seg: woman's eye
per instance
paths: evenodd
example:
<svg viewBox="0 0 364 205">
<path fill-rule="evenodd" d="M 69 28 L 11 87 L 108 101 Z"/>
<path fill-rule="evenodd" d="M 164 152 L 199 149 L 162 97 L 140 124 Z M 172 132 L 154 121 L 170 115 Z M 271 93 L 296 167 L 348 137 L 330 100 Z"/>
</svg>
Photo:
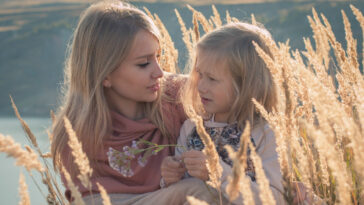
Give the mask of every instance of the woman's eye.
<svg viewBox="0 0 364 205">
<path fill-rule="evenodd" d="M 144 68 L 150 64 L 149 62 L 145 62 L 147 63 L 139 64 L 138 65 L 138 66 Z"/>
</svg>

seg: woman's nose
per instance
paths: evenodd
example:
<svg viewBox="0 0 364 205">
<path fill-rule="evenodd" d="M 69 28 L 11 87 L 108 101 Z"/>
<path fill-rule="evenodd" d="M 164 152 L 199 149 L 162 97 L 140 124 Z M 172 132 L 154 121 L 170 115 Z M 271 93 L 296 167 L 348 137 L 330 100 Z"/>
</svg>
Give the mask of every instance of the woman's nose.
<svg viewBox="0 0 364 205">
<path fill-rule="evenodd" d="M 163 77 L 163 72 L 161 68 L 160 67 L 159 63 L 156 63 L 155 67 L 152 73 L 152 78 L 157 79 Z"/>
</svg>

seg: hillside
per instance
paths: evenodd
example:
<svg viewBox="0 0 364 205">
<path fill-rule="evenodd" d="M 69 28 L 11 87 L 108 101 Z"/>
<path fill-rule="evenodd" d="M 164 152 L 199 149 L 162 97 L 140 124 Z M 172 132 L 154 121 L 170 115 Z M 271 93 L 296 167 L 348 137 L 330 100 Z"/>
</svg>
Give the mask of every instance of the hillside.
<svg viewBox="0 0 364 205">
<path fill-rule="evenodd" d="M 90 1 L 65 1 L 56 3 L 51 0 L 44 0 L 37 4 L 29 4 L 29 1 L 17 1 L 25 3 L 17 6 L 6 0 L 0 0 L 0 54 L 0 115 L 13 115 L 8 95 L 12 95 L 21 113 L 27 115 L 47 116 L 50 109 L 54 109 L 59 102 L 60 86 L 63 78 L 62 70 L 67 44 L 80 14 Z M 340 9 L 344 10 L 350 19 L 354 36 L 358 40 L 359 50 L 361 50 L 362 40 L 361 30 L 350 9 L 349 2 L 305 1 L 297 2 L 272 2 L 229 5 L 215 4 L 222 17 L 225 18 L 225 11 L 229 9 L 230 15 L 243 20 L 250 20 L 251 12 L 255 14 L 257 20 L 263 23 L 271 32 L 276 41 L 285 41 L 290 38 L 290 45 L 294 48 L 303 49 L 302 37 L 309 37 L 312 33 L 306 16 L 311 14 L 312 7 L 326 16 L 330 22 L 339 41 L 344 42 L 344 31 Z M 152 3 L 134 2 L 135 5 L 141 8 L 145 5 L 152 13 L 157 13 L 165 24 L 171 35 L 180 54 L 179 66 L 183 67 L 186 55 L 178 22 L 173 10 L 176 7 L 189 27 L 191 20 L 191 12 L 181 3 Z M 208 16 L 212 14 L 210 5 L 193 6 Z M 351 1 L 352 4 L 364 12 L 364 2 Z"/>
</svg>

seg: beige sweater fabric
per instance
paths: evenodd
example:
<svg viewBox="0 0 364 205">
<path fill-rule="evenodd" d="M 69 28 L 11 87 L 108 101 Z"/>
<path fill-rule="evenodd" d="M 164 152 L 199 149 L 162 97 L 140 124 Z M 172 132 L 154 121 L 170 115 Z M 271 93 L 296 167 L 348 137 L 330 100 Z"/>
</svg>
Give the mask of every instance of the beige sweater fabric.
<svg viewBox="0 0 364 205">
<path fill-rule="evenodd" d="M 276 204 L 286 204 L 282 193 L 284 193 L 282 182 L 282 175 L 280 169 L 276 147 L 275 136 L 273 132 L 267 123 L 255 126 L 251 131 L 251 136 L 255 142 L 256 148 L 256 153 L 260 156 L 265 174 L 269 181 L 272 193 L 276 201 Z M 178 145 L 183 145 L 181 146 L 187 147 L 187 137 L 192 131 L 195 125 L 191 120 L 186 120 L 182 126 L 178 140 Z M 222 188 L 224 196 L 228 198 L 226 190 L 228 183 L 227 177 L 232 174 L 232 167 L 226 163 L 220 158 L 220 163 L 223 169 L 222 182 Z M 259 188 L 257 182 L 250 181 L 250 186 L 254 196 L 255 204 L 261 204 L 261 201 L 259 197 Z M 226 123 L 220 123 L 211 120 L 203 122 L 205 127 L 223 127 L 227 125 Z M 232 202 L 234 205 L 243 204 L 243 199 L 241 193 L 238 198 Z M 183 148 L 177 146 L 175 150 L 175 154 L 176 156 L 180 155 L 184 152 Z"/>
</svg>

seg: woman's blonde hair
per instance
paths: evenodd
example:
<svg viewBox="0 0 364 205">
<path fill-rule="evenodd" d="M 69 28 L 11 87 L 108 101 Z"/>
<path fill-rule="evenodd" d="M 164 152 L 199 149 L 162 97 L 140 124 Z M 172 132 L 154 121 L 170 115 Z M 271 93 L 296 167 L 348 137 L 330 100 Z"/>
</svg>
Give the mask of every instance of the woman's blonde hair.
<svg viewBox="0 0 364 205">
<path fill-rule="evenodd" d="M 271 73 L 256 51 L 253 42 L 256 42 L 266 53 L 272 57 L 271 53 L 261 35 L 270 36 L 269 32 L 263 28 L 250 24 L 237 22 L 227 24 L 216 29 L 211 32 L 204 35 L 198 42 L 195 51 L 195 58 L 192 62 L 192 68 L 189 79 L 182 93 L 182 101 L 188 117 L 193 117 L 197 114 L 206 117 L 211 114 L 204 111 L 197 88 L 198 80 L 198 74 L 196 71 L 196 60 L 201 52 L 207 58 L 203 62 L 207 62 L 211 65 L 225 65 L 221 67 L 211 66 L 208 69 L 224 69 L 223 71 L 230 75 L 235 94 L 235 98 L 231 107 L 228 120 L 230 122 L 238 122 L 238 125 L 242 128 L 247 120 L 253 125 L 262 119 L 256 110 L 251 98 L 254 98 L 265 107 L 266 111 L 271 111 L 275 106 L 277 101 L 276 90 Z"/>
<path fill-rule="evenodd" d="M 71 154 L 66 162 L 62 161 L 61 155 L 64 153 L 67 146 L 68 138 L 64 125 L 64 116 L 69 119 L 79 139 L 82 143 L 85 152 L 90 159 L 91 167 L 94 167 L 96 160 L 96 154 L 103 149 L 102 143 L 105 138 L 111 135 L 111 118 L 109 108 L 104 95 L 104 89 L 102 83 L 106 76 L 119 67 L 121 63 L 127 56 L 131 48 L 137 32 L 143 29 L 149 32 L 159 40 L 160 36 L 159 31 L 150 18 L 140 10 L 122 2 L 99 2 L 89 7 L 81 16 L 70 45 L 64 71 L 64 89 L 63 106 L 58 110 L 55 121 L 53 124 L 53 132 L 52 153 L 55 167 L 57 168 L 61 163 L 69 163 L 73 162 Z M 161 110 L 161 90 L 157 100 L 151 103 L 145 103 L 145 113 L 160 130 L 164 136 L 170 136 L 163 122 Z M 75 177 L 76 170 L 70 170 L 72 176 Z M 75 167 L 69 164 L 64 164 L 69 168 Z"/>
</svg>

